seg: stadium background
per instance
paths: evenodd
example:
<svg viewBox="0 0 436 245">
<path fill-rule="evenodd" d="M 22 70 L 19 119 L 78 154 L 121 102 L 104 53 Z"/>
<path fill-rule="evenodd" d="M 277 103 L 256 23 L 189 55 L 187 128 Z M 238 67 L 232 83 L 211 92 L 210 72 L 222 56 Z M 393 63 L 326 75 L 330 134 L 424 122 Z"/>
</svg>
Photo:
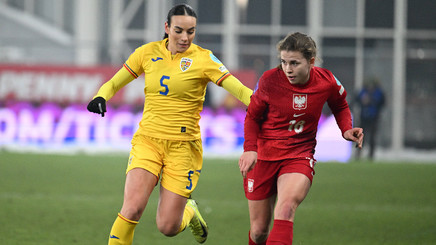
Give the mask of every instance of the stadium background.
<svg viewBox="0 0 436 245">
<path fill-rule="evenodd" d="M 117 69 L 134 49 L 144 43 L 161 39 L 167 11 L 176 3 L 187 2 L 198 11 L 198 30 L 195 43 L 212 50 L 235 75 L 252 89 L 262 71 L 276 66 L 278 62 L 275 47 L 276 42 L 289 32 L 298 31 L 309 33 L 318 42 L 320 61 L 318 65 L 331 69 L 344 85 L 349 94 L 348 100 L 356 117 L 359 109 L 354 105 L 353 96 L 362 86 L 365 79 L 378 76 L 387 95 L 387 105 L 382 116 L 377 157 L 397 156 L 409 149 L 418 149 L 420 155 L 433 152 L 436 147 L 435 69 L 436 65 L 436 2 L 421 0 L 414 1 L 400 0 L 331 0 L 327 1 L 283 0 L 262 1 L 234 0 L 148 1 L 138 0 L 126 1 L 1 0 L 0 5 L 0 74 L 1 136 L 0 147 L 11 150 L 22 149 L 52 149 L 60 144 L 67 146 L 67 151 L 86 143 L 102 146 L 101 142 L 114 139 L 110 146 L 104 145 L 101 149 L 121 149 L 135 127 L 137 113 L 116 115 L 132 120 L 112 123 L 107 128 L 108 133 L 98 134 L 93 121 L 85 125 L 72 122 L 60 125 L 62 111 L 69 109 L 68 104 L 74 104 L 77 108 L 86 103 L 99 86 Z M 222 89 L 215 86 L 209 86 L 204 120 L 222 118 L 224 126 L 216 128 L 203 123 L 207 152 L 222 154 L 214 145 L 230 145 L 225 153 L 240 153 L 242 115 L 239 104 Z M 111 104 L 120 114 L 127 111 L 140 112 L 142 79 L 138 79 L 130 90 L 122 92 Z M 347 160 L 352 149 L 350 145 L 340 145 L 348 155 L 337 160 Z M 44 128 L 44 120 L 54 121 L 56 125 Z M 110 127 L 118 126 L 117 133 L 109 135 Z M 64 133 L 53 131 L 64 126 Z M 44 117 L 47 110 L 51 112 L 51 116 Z M 82 121 L 91 119 L 83 115 Z M 330 116 L 326 109 L 325 117 Z M 73 114 L 78 117 L 84 114 Z"/>
</svg>

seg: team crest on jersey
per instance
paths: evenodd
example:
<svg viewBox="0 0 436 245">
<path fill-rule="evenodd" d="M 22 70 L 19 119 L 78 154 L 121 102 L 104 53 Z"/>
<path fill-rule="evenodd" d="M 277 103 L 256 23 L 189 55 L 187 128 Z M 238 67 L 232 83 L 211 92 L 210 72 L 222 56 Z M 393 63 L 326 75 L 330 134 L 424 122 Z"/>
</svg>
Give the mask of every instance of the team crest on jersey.
<svg viewBox="0 0 436 245">
<path fill-rule="evenodd" d="M 247 185 L 248 189 L 248 192 L 253 192 L 254 183 L 254 179 L 248 179 Z"/>
<path fill-rule="evenodd" d="M 193 60 L 189 58 L 184 57 L 181 59 L 180 66 L 181 69 L 183 73 L 184 72 L 190 68 L 192 64 Z"/>
<path fill-rule="evenodd" d="M 293 108 L 296 110 L 302 110 L 307 108 L 307 94 L 294 94 L 293 97 Z"/>
</svg>

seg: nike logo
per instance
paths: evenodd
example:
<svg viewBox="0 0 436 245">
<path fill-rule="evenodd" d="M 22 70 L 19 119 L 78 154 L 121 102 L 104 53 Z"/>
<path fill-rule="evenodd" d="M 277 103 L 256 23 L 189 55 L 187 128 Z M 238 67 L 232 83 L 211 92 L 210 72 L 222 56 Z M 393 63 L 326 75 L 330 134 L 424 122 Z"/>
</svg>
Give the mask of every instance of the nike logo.
<svg viewBox="0 0 436 245">
<path fill-rule="evenodd" d="M 297 117 L 299 117 L 305 114 L 306 113 L 297 114 L 293 113 L 295 114 L 292 116 Z"/>
<path fill-rule="evenodd" d="M 155 58 L 157 59 L 152 58 L 152 61 L 155 62 L 159 60 L 163 60 L 163 58 L 159 57 Z"/>
<path fill-rule="evenodd" d="M 203 238 L 208 236 L 208 232 L 201 222 L 200 223 L 201 227 L 203 231 L 203 235 L 202 233 L 201 237 L 203 237 Z"/>
<path fill-rule="evenodd" d="M 110 238 L 113 239 L 120 239 L 120 238 L 114 235 L 110 235 Z"/>
</svg>

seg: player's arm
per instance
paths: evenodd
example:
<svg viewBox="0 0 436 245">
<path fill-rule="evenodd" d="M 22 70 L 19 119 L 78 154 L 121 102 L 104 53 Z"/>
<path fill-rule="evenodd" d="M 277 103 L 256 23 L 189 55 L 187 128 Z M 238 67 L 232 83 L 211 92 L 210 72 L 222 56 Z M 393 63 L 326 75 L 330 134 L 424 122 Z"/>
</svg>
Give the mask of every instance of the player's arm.
<svg viewBox="0 0 436 245">
<path fill-rule="evenodd" d="M 352 119 L 351 112 L 349 108 L 348 104 L 345 99 L 340 99 L 340 98 L 334 101 L 329 100 L 328 103 L 329 106 L 341 131 L 343 133 L 342 134 L 346 131 L 352 128 Z"/>
<path fill-rule="evenodd" d="M 244 151 L 257 151 L 257 142 L 258 136 L 261 130 L 261 126 L 265 119 L 266 114 L 265 114 L 268 110 L 268 101 L 270 101 L 269 96 L 265 88 L 265 83 L 262 76 L 258 84 L 258 88 L 255 93 L 251 96 L 251 100 L 247 110 L 246 116 L 244 122 Z"/>
<path fill-rule="evenodd" d="M 220 84 L 220 85 L 234 96 L 243 103 L 248 106 L 250 102 L 250 98 L 253 92 L 252 90 L 244 85 L 235 77 L 231 75 L 222 80 Z"/>
<path fill-rule="evenodd" d="M 351 112 L 347 103 L 344 98 L 344 101 L 341 106 L 334 106 L 330 107 L 332 110 L 335 117 L 335 119 L 342 133 L 343 138 L 350 141 L 356 142 L 356 147 L 361 148 L 362 148 L 364 134 L 363 133 L 363 129 L 357 127 L 353 128 L 352 125 L 352 121 Z"/>
<path fill-rule="evenodd" d="M 244 123 L 244 151 L 240 158 L 238 162 L 241 174 L 244 178 L 248 175 L 246 174 L 253 169 L 257 161 L 257 137 L 260 130 L 260 122 L 256 120 L 250 115 L 247 113 Z M 249 104 L 249 108 L 252 107 L 253 104 Z"/>
<path fill-rule="evenodd" d="M 253 169 L 257 161 L 257 141 L 258 135 L 260 131 L 261 125 L 261 121 L 256 120 L 256 116 L 253 116 L 252 112 L 250 114 L 248 111 L 244 123 L 244 151 L 240 158 L 238 162 L 241 174 L 244 178 L 248 175 L 246 174 Z M 256 102 L 252 101 L 249 106 L 249 108 L 254 106 Z"/>
<path fill-rule="evenodd" d="M 259 89 L 251 98 L 251 100 L 247 110 L 247 112 L 244 123 L 244 151 L 239 160 L 239 166 L 241 174 L 244 178 L 248 175 L 246 174 L 253 169 L 257 161 L 257 142 L 258 136 L 261 130 L 261 126 L 264 120 L 264 114 L 267 109 L 266 96 Z"/>
<path fill-rule="evenodd" d="M 101 114 L 103 118 L 106 111 L 106 101 L 110 99 L 123 87 L 135 79 L 127 69 L 123 67 L 107 82 L 102 85 L 97 93 L 93 98 L 93 100 L 89 103 L 87 107 L 88 111 Z"/>
<path fill-rule="evenodd" d="M 362 148 L 363 138 L 364 136 L 362 128 L 353 128 L 352 123 L 352 118 L 350 109 L 348 104 L 346 100 L 346 92 L 341 85 L 339 91 L 334 91 L 331 97 L 327 102 L 335 117 L 335 119 L 342 133 L 343 138 L 350 141 L 356 142 L 358 148 Z"/>
<path fill-rule="evenodd" d="M 110 80 L 102 85 L 94 98 L 98 97 L 102 97 L 107 101 L 113 97 L 120 89 L 135 79 L 135 77 L 124 67 L 122 67 Z"/>
</svg>

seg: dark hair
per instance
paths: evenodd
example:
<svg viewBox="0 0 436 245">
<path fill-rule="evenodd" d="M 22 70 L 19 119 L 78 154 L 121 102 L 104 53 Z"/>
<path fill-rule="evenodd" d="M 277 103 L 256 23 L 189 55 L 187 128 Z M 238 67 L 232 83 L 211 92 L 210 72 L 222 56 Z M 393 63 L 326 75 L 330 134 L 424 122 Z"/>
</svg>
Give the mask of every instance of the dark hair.
<svg viewBox="0 0 436 245">
<path fill-rule="evenodd" d="M 171 17 L 177 15 L 177 16 L 184 15 L 193 16 L 191 17 L 197 18 L 197 16 L 195 12 L 191 6 L 183 3 L 175 6 L 171 9 L 169 11 L 167 17 L 167 22 L 169 27 L 171 24 Z M 168 37 L 168 35 L 166 32 L 163 37 L 164 39 Z"/>
<path fill-rule="evenodd" d="M 302 53 L 304 58 L 309 61 L 312 58 L 316 58 L 317 49 L 316 44 L 313 39 L 309 36 L 298 32 L 294 32 L 287 35 L 285 38 L 278 42 L 277 47 L 278 52 L 283 51 L 298 51 Z"/>
</svg>

